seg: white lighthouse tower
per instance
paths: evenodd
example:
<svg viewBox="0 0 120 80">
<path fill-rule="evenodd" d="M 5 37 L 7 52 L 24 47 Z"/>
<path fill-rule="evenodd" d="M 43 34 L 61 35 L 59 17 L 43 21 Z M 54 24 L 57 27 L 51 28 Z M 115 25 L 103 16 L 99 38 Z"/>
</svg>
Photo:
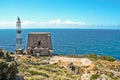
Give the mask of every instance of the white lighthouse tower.
<svg viewBox="0 0 120 80">
<path fill-rule="evenodd" d="M 16 53 L 18 54 L 22 54 L 23 52 L 23 47 L 22 40 L 22 36 L 21 32 L 22 34 L 21 25 L 21 21 L 19 17 L 18 16 L 16 24 L 17 30 L 16 43 Z"/>
</svg>

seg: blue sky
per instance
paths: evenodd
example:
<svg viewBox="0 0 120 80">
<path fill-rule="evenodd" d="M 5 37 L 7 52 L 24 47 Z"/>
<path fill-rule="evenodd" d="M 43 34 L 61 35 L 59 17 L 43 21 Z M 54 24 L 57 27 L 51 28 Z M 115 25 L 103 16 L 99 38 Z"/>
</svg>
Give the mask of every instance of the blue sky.
<svg viewBox="0 0 120 80">
<path fill-rule="evenodd" d="M 0 28 L 15 28 L 15 24 L 17 16 L 18 16 L 21 18 L 22 22 L 22 27 L 25 28 L 97 28 L 97 29 L 101 28 L 116 29 L 120 29 L 119 24 L 120 26 L 120 0 L 0 0 Z"/>
</svg>

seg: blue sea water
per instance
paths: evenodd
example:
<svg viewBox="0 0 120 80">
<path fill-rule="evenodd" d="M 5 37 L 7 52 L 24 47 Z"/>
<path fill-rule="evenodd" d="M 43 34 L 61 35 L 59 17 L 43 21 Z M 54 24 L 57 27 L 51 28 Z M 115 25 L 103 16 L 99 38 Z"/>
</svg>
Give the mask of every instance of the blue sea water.
<svg viewBox="0 0 120 80">
<path fill-rule="evenodd" d="M 120 30 L 111 30 L 89 29 L 23 29 L 22 32 L 23 42 L 25 50 L 27 45 L 27 41 L 28 33 L 31 32 L 51 32 L 52 40 L 53 47 L 54 53 L 59 54 L 80 54 L 91 53 L 95 53 L 99 55 L 106 55 L 114 57 L 118 59 L 120 59 Z M 0 48 L 2 48 L 8 51 L 15 51 L 16 35 L 16 30 L 14 29 L 0 29 Z"/>
</svg>

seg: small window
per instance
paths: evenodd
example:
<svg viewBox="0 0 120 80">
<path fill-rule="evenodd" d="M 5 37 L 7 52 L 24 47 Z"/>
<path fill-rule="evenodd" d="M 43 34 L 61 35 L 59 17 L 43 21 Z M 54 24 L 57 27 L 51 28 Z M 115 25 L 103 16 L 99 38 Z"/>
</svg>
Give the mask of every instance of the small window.
<svg viewBox="0 0 120 80">
<path fill-rule="evenodd" d="M 38 41 L 38 46 L 42 45 L 41 44 L 41 41 Z"/>
</svg>

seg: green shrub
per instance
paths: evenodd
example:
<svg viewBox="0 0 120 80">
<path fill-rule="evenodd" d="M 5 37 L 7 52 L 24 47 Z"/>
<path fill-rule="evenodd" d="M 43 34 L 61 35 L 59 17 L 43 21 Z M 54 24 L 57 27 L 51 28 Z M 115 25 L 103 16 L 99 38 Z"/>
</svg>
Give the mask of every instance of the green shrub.
<svg viewBox="0 0 120 80">
<path fill-rule="evenodd" d="M 75 66 L 73 63 L 71 63 L 67 66 L 71 69 L 70 70 L 75 72 L 76 67 Z"/>
<path fill-rule="evenodd" d="M 43 72 L 38 72 L 39 74 L 40 75 L 44 77 L 47 77 L 48 79 L 49 75 L 47 73 Z"/>
<path fill-rule="evenodd" d="M 46 80 L 43 76 L 37 75 L 33 75 L 35 76 L 31 76 L 30 78 L 27 79 L 30 80 Z"/>
<path fill-rule="evenodd" d="M 99 58 L 97 54 L 88 54 L 88 58 L 91 58 L 95 60 L 98 60 Z"/>
<path fill-rule="evenodd" d="M 9 52 L 10 55 L 13 55 L 15 53 L 13 52 Z"/>
<path fill-rule="evenodd" d="M 28 72 L 32 75 L 38 75 L 39 74 L 37 70 L 38 69 L 32 68 L 30 68 Z"/>
<path fill-rule="evenodd" d="M 4 50 L 0 50 L 0 80 L 15 80 L 16 76 L 16 75 L 18 72 L 17 66 L 17 62 L 5 51 Z"/>
<path fill-rule="evenodd" d="M 95 74 L 91 76 L 91 80 L 93 80 L 97 79 L 100 75 L 99 74 Z"/>
<path fill-rule="evenodd" d="M 108 56 L 101 56 L 100 59 L 110 61 L 115 61 L 116 59 L 112 57 Z"/>
<path fill-rule="evenodd" d="M 114 76 L 115 75 L 111 72 L 107 72 L 107 76 L 110 76 L 108 77 L 113 78 Z"/>
</svg>

